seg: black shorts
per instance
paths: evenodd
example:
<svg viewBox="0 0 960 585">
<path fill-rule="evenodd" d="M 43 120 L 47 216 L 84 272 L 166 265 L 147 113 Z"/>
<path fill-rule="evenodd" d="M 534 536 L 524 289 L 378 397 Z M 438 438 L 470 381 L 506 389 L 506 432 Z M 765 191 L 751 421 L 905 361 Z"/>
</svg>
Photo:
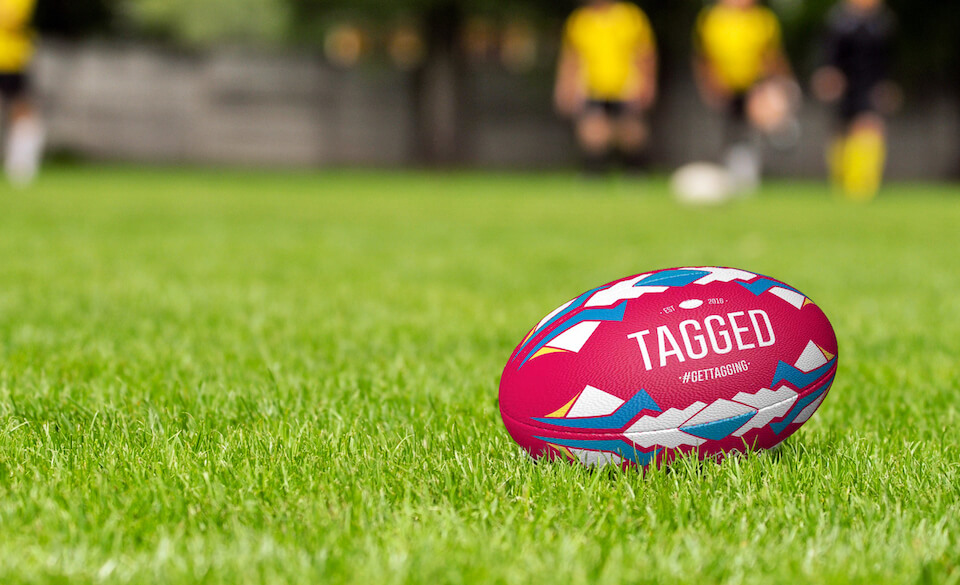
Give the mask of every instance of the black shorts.
<svg viewBox="0 0 960 585">
<path fill-rule="evenodd" d="M 584 115 L 596 113 L 602 113 L 607 116 L 613 118 L 623 117 L 628 112 L 627 103 L 623 101 L 607 100 L 596 100 L 592 99 L 587 101 L 584 111 Z"/>
<path fill-rule="evenodd" d="M 27 93 L 29 89 L 29 80 L 27 74 L 23 73 L 0 73 L 0 96 L 5 101 L 15 100 L 24 97 Z"/>
<path fill-rule="evenodd" d="M 732 122 L 738 123 L 747 121 L 747 108 L 749 92 L 739 92 L 732 95 L 728 105 L 727 115 Z"/>
<path fill-rule="evenodd" d="M 850 86 L 841 99 L 839 106 L 839 115 L 841 123 L 845 125 L 849 124 L 863 114 L 873 114 L 878 113 L 876 106 L 873 99 L 874 87 L 864 87 Z"/>
<path fill-rule="evenodd" d="M 739 92 L 732 95 L 726 108 L 726 123 L 724 129 L 724 141 L 728 144 L 735 144 L 745 142 L 749 142 L 753 134 L 748 118 L 747 108 L 749 92 Z"/>
</svg>

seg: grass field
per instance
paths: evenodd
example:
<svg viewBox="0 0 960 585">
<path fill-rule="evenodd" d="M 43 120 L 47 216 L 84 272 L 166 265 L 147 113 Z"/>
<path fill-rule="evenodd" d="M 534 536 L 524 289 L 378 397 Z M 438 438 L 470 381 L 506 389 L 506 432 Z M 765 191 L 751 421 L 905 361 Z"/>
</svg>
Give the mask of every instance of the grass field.
<svg viewBox="0 0 960 585">
<path fill-rule="evenodd" d="M 64 168 L 51 171 L 29 192 L 0 191 L 0 583 L 477 583 L 960 583 L 960 187 L 894 186 L 872 206 L 844 205 L 816 184 L 773 184 L 761 197 L 715 211 L 676 208 L 661 181 L 580 181 L 570 176 L 359 173 L 300 174 Z M 664 472 L 592 472 L 565 464 L 533 465 L 521 456 L 501 424 L 496 404 L 499 373 L 516 342 L 548 311 L 589 287 L 659 266 L 735 265 L 781 278 L 812 296 L 832 319 L 841 342 L 841 368 L 830 396 L 817 415 L 776 454 L 703 465 L 688 460 Z"/>
</svg>

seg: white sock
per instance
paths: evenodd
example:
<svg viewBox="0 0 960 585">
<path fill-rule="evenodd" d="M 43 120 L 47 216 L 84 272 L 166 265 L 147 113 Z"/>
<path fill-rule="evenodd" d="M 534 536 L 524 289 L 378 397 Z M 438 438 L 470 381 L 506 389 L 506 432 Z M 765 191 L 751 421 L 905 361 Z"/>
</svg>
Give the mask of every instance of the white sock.
<svg viewBox="0 0 960 585">
<path fill-rule="evenodd" d="M 756 148 L 747 144 L 736 144 L 729 148 L 726 155 L 726 166 L 733 182 L 734 191 L 742 195 L 750 194 L 756 191 L 760 185 L 761 175 L 761 165 L 760 154 Z"/>
<path fill-rule="evenodd" d="M 45 140 L 45 129 L 39 118 L 35 116 L 27 116 L 13 122 L 8 133 L 6 148 L 5 169 L 8 178 L 13 185 L 20 187 L 24 187 L 32 183 L 38 173 L 43 153 Z"/>
</svg>

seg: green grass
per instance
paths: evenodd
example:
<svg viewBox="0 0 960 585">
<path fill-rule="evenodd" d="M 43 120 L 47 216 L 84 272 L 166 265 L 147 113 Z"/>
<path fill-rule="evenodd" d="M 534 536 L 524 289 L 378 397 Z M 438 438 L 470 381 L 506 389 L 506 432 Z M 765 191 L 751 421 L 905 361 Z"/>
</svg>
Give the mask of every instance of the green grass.
<svg viewBox="0 0 960 585">
<path fill-rule="evenodd" d="M 584 182 L 568 176 L 359 173 L 297 174 L 78 168 L 52 170 L 29 192 L 0 191 L 0 583 L 552 583 L 959 583 L 960 571 L 960 202 L 957 187 L 894 186 L 872 206 L 844 205 L 816 184 L 774 184 L 761 197 L 718 210 L 684 210 L 671 203 L 662 182 Z M 736 265 L 784 279 L 816 299 L 836 326 L 842 352 L 838 380 L 820 412 L 777 453 L 703 465 L 687 460 L 664 472 L 592 472 L 565 464 L 532 465 L 520 455 L 501 424 L 496 403 L 499 372 L 515 344 L 542 315 L 581 291 L 613 279 L 660 266 Z"/>
</svg>

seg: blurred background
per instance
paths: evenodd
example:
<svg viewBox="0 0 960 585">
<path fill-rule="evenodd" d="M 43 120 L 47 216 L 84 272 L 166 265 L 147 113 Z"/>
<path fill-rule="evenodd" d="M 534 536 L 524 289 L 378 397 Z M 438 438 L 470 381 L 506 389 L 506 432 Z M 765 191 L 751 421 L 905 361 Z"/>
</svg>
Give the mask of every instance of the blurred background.
<svg viewBox="0 0 960 585">
<path fill-rule="evenodd" d="M 389 0 L 38 0 L 34 22 L 41 42 L 33 65 L 35 91 L 47 125 L 50 156 L 89 160 L 302 167 L 349 166 L 442 166 L 492 168 L 562 168 L 577 165 L 577 152 L 570 126 L 553 113 L 551 94 L 564 19 L 578 4 L 569 0 Z M 890 1 L 900 23 L 895 78 L 905 90 L 904 108 L 890 122 L 889 176 L 901 179 L 950 179 L 960 174 L 960 12 L 952 2 Z M 723 121 L 699 103 L 691 71 L 691 31 L 702 1 L 641 2 L 657 33 L 661 57 L 662 95 L 652 114 L 651 163 L 666 169 L 715 155 L 722 141 Z M 818 63 L 823 24 L 833 0 L 771 0 L 770 5 L 782 21 L 786 49 L 802 83 Z M 823 146 L 832 131 L 830 109 L 808 100 L 801 113 L 803 138 L 795 148 L 775 153 L 766 163 L 772 175 L 824 176 Z"/>
</svg>

